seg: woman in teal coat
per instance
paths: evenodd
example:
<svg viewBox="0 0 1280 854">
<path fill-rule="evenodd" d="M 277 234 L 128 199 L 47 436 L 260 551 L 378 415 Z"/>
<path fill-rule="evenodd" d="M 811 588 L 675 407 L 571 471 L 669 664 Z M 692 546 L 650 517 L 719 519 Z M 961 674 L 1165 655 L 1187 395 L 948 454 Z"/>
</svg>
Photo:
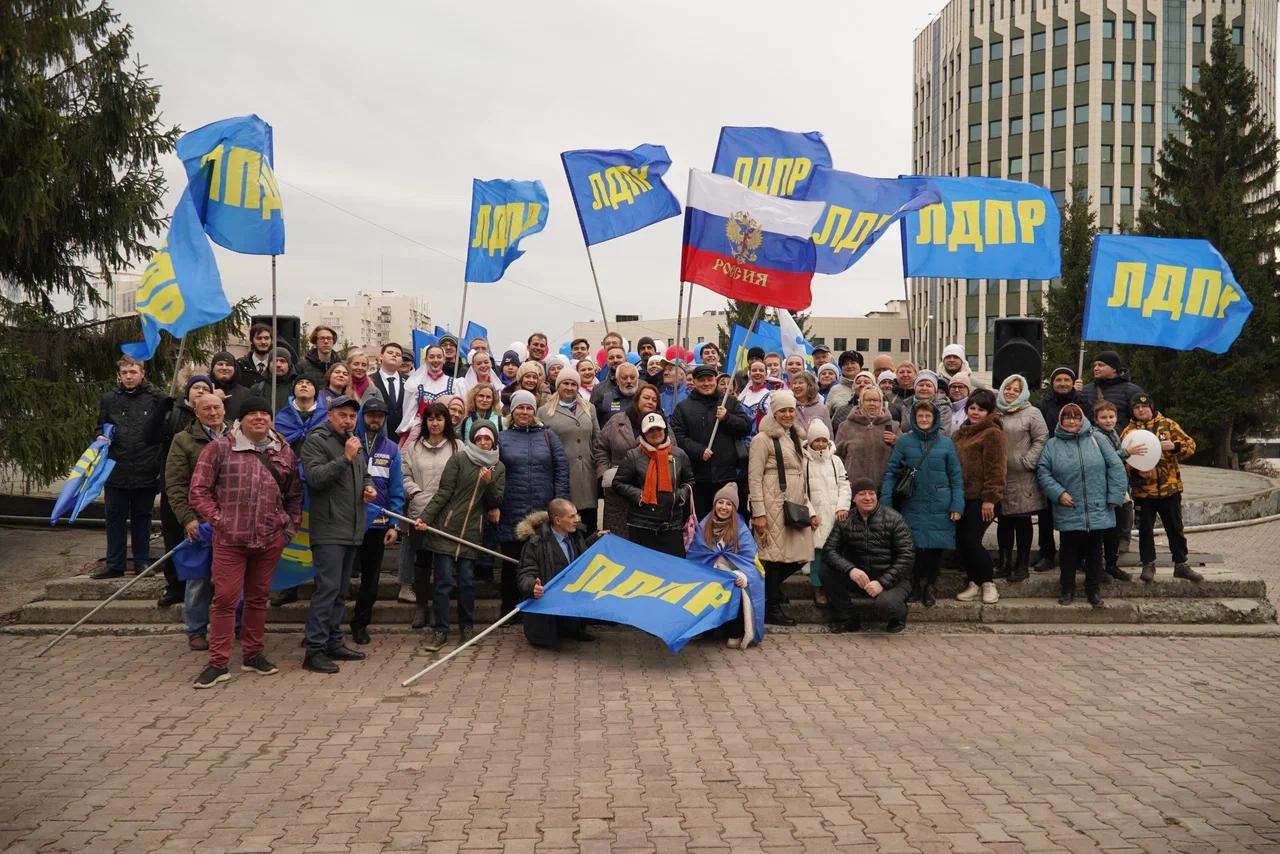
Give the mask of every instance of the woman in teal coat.
<svg viewBox="0 0 1280 854">
<path fill-rule="evenodd" d="M 1099 438 L 1078 404 L 1070 403 L 1060 409 L 1057 430 L 1046 444 L 1037 465 L 1037 479 L 1044 494 L 1053 504 L 1053 524 L 1061 534 L 1060 559 L 1060 604 L 1069 605 L 1074 599 L 1075 575 L 1083 560 L 1086 576 L 1085 587 L 1088 600 L 1093 607 L 1102 607 L 1100 592 L 1103 562 L 1103 537 L 1106 530 L 1115 527 L 1115 509 L 1125 502 L 1126 480 L 1124 466 L 1106 437 Z"/>
<path fill-rule="evenodd" d="M 888 506 L 895 506 L 903 516 L 912 534 L 916 549 L 913 570 L 913 585 L 924 607 L 934 607 L 935 589 L 943 553 L 955 547 L 955 522 L 960 519 L 964 506 L 964 484 L 961 466 L 953 442 L 940 431 L 940 411 L 930 400 L 915 403 L 908 416 L 911 430 L 897 441 L 890 457 L 880 491 L 880 501 Z M 899 480 L 912 469 L 916 471 L 914 492 L 910 498 L 898 505 L 894 505 L 893 494 Z"/>
</svg>

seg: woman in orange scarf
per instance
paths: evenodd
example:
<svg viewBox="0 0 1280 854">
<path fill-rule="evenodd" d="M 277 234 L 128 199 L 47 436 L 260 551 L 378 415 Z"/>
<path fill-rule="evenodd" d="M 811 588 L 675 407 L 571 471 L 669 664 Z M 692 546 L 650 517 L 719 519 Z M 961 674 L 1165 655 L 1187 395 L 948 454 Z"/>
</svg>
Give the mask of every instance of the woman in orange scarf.
<svg viewBox="0 0 1280 854">
<path fill-rule="evenodd" d="M 629 451 L 619 466 L 613 481 L 612 490 L 629 502 L 628 539 L 637 544 L 674 556 L 685 557 L 684 530 L 686 519 L 692 511 L 690 503 L 693 474 L 691 464 L 686 454 L 670 440 L 664 418 L 660 412 L 650 412 L 641 420 L 641 440 L 637 447 Z"/>
</svg>

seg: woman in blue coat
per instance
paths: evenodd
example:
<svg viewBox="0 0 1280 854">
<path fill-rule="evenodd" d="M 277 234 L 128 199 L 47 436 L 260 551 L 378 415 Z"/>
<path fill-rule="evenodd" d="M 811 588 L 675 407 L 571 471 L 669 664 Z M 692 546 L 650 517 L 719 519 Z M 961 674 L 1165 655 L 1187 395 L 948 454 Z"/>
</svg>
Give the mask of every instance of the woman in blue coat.
<svg viewBox="0 0 1280 854">
<path fill-rule="evenodd" d="M 524 543 L 516 538 L 516 528 L 529 514 L 546 511 L 548 503 L 554 498 L 570 499 L 569 464 L 561 442 L 555 434 L 539 422 L 536 415 L 536 399 L 530 391 L 518 390 L 511 397 L 511 413 L 499 447 L 499 458 L 506 471 L 505 489 L 497 531 L 501 552 L 519 561 Z M 516 582 L 516 565 L 504 561 L 501 572 L 501 589 L 502 615 L 512 610 L 521 599 Z"/>
<path fill-rule="evenodd" d="M 1086 575 L 1085 588 L 1089 603 L 1096 608 L 1102 606 L 1100 591 L 1103 563 L 1103 540 L 1105 531 L 1115 526 L 1115 510 L 1125 502 L 1126 480 L 1124 467 L 1109 440 L 1097 436 L 1079 404 L 1069 403 L 1060 409 L 1057 429 L 1045 446 L 1037 465 L 1037 478 L 1041 489 L 1053 506 L 1053 525 L 1060 533 L 1060 605 L 1069 605 L 1074 600 L 1075 576 L 1083 560 Z"/>
<path fill-rule="evenodd" d="M 935 605 L 935 589 L 943 553 L 955 548 L 955 524 L 961 517 L 965 505 L 963 475 L 958 456 L 951 440 L 940 431 L 940 411 L 931 401 L 925 400 L 915 404 L 909 415 L 911 431 L 896 441 L 881 487 L 880 500 L 887 506 L 894 506 L 903 516 L 912 534 L 916 549 L 913 570 L 913 585 L 924 608 Z M 893 494 L 899 480 L 915 469 L 915 488 L 911 497 L 899 505 L 894 504 Z"/>
</svg>

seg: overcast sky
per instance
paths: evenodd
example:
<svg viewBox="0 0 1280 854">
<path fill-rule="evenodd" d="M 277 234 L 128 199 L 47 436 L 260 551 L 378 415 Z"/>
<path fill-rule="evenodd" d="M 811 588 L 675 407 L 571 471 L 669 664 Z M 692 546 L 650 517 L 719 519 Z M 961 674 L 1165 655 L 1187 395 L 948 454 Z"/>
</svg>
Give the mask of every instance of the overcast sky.
<svg viewBox="0 0 1280 854">
<path fill-rule="evenodd" d="M 674 163 L 666 179 L 683 202 L 689 167 L 709 169 L 721 125 L 766 125 L 825 134 L 836 168 L 885 177 L 910 171 L 912 40 L 945 0 L 778 2 L 774 0 L 650 0 L 644 3 L 599 2 L 256 2 L 192 3 L 163 0 L 115 0 L 112 4 L 135 29 L 134 48 L 159 86 L 164 119 L 187 130 L 227 117 L 255 112 L 272 125 L 287 228 L 287 254 L 279 259 L 280 314 L 299 314 L 307 297 L 332 298 L 381 287 L 425 296 L 435 322 L 458 323 L 472 178 L 542 179 L 551 199 L 547 228 L 521 243 L 526 252 L 499 284 L 472 286 L 467 313 L 503 343 L 541 328 L 556 342 L 565 340 L 573 321 L 600 317 L 582 240 L 558 154 L 571 148 L 630 148 L 643 142 L 666 145 Z M 671 318 L 677 302 L 680 217 L 593 248 L 608 312 Z M 896 229 L 843 275 L 814 277 L 814 313 L 858 316 L 903 293 Z M 228 296 L 260 295 L 269 310 L 269 260 L 216 250 Z M 723 298 L 699 288 L 693 311 L 722 307 Z M 167 161 L 171 206 L 183 173 L 174 154 Z"/>
</svg>

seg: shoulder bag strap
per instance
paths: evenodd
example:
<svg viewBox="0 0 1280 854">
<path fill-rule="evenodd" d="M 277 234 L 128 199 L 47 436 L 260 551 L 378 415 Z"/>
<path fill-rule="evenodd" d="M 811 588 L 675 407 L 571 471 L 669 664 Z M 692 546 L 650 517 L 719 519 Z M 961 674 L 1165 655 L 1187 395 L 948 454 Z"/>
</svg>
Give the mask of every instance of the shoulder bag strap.
<svg viewBox="0 0 1280 854">
<path fill-rule="evenodd" d="M 279 471 L 275 469 L 270 460 L 269 456 L 265 450 L 255 450 L 255 455 L 277 483 L 282 499 L 285 497 L 289 480 L 287 476 L 281 475 Z"/>
<path fill-rule="evenodd" d="M 772 439 L 775 451 L 778 478 L 780 491 L 785 495 L 787 489 L 785 471 L 785 464 L 783 459 L 780 439 L 776 437 Z"/>
</svg>

